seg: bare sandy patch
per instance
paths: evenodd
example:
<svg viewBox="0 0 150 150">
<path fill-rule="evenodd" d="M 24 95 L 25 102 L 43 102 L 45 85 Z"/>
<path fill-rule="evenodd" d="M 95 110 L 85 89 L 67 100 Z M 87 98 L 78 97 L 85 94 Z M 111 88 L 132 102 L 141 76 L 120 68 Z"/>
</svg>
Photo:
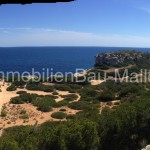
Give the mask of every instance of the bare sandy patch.
<svg viewBox="0 0 150 150">
<path fill-rule="evenodd" d="M 91 85 L 98 85 L 106 81 L 107 80 L 91 80 Z"/>
<path fill-rule="evenodd" d="M 0 111 L 1 113 L 1 109 L 3 105 L 3 104 L 8 103 L 12 97 L 15 97 L 19 95 L 15 93 L 17 92 L 16 91 L 12 91 L 10 92 L 6 90 L 9 85 L 6 83 L 5 82 L 4 86 L 2 82 L 0 82 L 1 89 L 0 96 Z"/>
<path fill-rule="evenodd" d="M 1 117 L 0 120 L 0 128 L 6 128 L 14 126 L 26 125 L 30 125 L 41 124 L 47 121 L 66 121 L 66 119 L 55 119 L 51 117 L 51 114 L 55 112 L 59 112 L 61 109 L 65 109 L 64 113 L 72 115 L 74 115 L 78 112 L 79 112 L 78 110 L 74 110 L 69 108 L 66 106 L 65 106 L 58 108 L 52 108 L 54 109 L 50 112 L 42 112 L 38 110 L 37 109 L 36 107 L 31 104 L 16 104 L 18 105 L 11 104 L 7 104 L 6 103 L 5 108 L 6 106 L 5 111 L 7 111 L 7 116 L 5 117 Z M 27 112 L 23 114 L 20 113 L 23 112 Z"/>
</svg>

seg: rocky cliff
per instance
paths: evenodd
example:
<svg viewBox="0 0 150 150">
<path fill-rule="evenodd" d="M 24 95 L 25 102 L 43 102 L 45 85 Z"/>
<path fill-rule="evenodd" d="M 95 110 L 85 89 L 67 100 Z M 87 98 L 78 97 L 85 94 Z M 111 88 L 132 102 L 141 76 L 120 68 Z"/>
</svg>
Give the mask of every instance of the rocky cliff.
<svg viewBox="0 0 150 150">
<path fill-rule="evenodd" d="M 143 58 L 148 59 L 150 58 L 150 54 L 149 53 L 145 53 L 137 51 L 131 50 L 132 51 L 126 50 L 120 50 L 122 51 L 109 52 L 97 54 L 95 58 L 95 66 L 104 66 L 102 65 L 114 66 L 120 64 L 121 64 L 129 62 L 133 63 L 137 60 Z"/>
</svg>

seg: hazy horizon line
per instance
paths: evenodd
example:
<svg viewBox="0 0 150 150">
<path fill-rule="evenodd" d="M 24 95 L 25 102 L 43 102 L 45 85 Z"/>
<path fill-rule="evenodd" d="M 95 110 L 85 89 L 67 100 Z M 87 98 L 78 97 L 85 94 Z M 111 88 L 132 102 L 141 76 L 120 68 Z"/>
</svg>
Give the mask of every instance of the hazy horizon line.
<svg viewBox="0 0 150 150">
<path fill-rule="evenodd" d="M 143 48 L 147 48 L 146 49 L 150 48 L 150 47 L 140 47 L 126 46 L 46 46 L 40 45 L 42 46 L 0 46 L 0 48 L 24 48 L 37 47 L 100 47 L 100 48 L 104 47 L 105 49 L 105 47 L 110 48 L 141 48 L 139 49 Z"/>
</svg>

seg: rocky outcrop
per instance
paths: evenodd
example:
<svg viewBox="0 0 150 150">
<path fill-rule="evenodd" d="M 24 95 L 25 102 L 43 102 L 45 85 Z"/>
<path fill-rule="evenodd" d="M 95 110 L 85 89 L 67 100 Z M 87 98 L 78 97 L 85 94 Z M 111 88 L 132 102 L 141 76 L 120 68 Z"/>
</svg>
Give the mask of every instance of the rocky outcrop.
<svg viewBox="0 0 150 150">
<path fill-rule="evenodd" d="M 115 65 L 124 63 L 129 62 L 133 62 L 137 60 L 138 59 L 146 57 L 146 54 L 141 52 L 135 51 L 118 51 L 114 52 L 109 52 L 97 54 L 95 58 L 95 66 L 100 66 L 104 65 L 113 66 Z"/>
</svg>

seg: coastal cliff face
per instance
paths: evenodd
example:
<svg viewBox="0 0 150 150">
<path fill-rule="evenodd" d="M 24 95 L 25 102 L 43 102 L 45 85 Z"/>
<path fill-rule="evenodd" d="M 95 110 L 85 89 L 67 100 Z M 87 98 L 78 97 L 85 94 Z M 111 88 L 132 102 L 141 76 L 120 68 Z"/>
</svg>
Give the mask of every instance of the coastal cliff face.
<svg viewBox="0 0 150 150">
<path fill-rule="evenodd" d="M 149 59 L 150 58 L 150 54 L 146 53 L 144 53 L 132 50 L 133 51 L 129 51 L 123 50 L 124 51 L 109 52 L 97 54 L 95 58 L 95 66 L 100 66 L 104 65 L 113 66 L 120 64 L 126 63 L 129 62 L 133 63 L 137 60 L 143 58 Z"/>
</svg>

